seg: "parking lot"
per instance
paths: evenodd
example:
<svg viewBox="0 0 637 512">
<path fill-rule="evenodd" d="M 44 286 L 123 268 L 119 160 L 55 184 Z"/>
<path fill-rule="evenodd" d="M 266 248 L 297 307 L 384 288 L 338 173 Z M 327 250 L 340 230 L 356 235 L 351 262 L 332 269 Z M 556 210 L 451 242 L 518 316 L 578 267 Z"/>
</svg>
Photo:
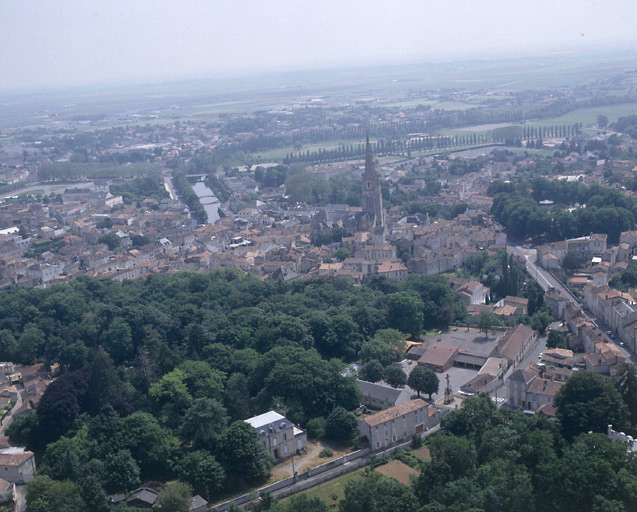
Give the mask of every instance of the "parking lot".
<svg viewBox="0 0 637 512">
<path fill-rule="evenodd" d="M 423 348 L 435 343 L 440 343 L 446 345 L 458 347 L 462 351 L 471 354 L 488 357 L 495 348 L 498 340 L 505 333 L 502 331 L 490 332 L 487 338 L 484 333 L 476 329 L 452 328 L 450 331 L 423 337 Z M 439 380 L 439 392 L 431 396 L 435 400 L 443 396 L 446 386 L 446 376 L 449 375 L 450 385 L 455 395 L 459 394 L 459 388 L 478 375 L 478 370 L 453 366 L 446 371 L 438 374 Z M 399 363 L 407 375 L 416 365 L 416 361 L 405 359 Z M 405 389 L 416 394 L 411 388 L 407 387 Z"/>
<path fill-rule="evenodd" d="M 458 395 L 459 388 L 473 378 L 479 373 L 476 370 L 464 368 L 454 367 L 453 366 L 445 372 L 441 373 L 436 373 L 439 379 L 439 392 L 433 395 L 432 398 L 434 401 L 443 396 L 446 388 L 446 375 L 449 374 L 450 385 L 454 393 Z M 399 363 L 402 369 L 408 374 L 416 365 L 416 361 L 405 359 Z M 417 394 L 417 392 L 406 386 L 404 389 L 414 394 Z M 428 398 L 428 395 L 423 395 L 424 398 Z"/>
<path fill-rule="evenodd" d="M 424 337 L 423 346 L 426 347 L 433 343 L 441 343 L 445 345 L 456 346 L 462 351 L 472 354 L 484 356 L 488 356 L 497 344 L 497 340 L 505 333 L 502 331 L 490 332 L 487 339 L 484 332 L 479 332 L 474 329 L 458 328 L 455 331 L 452 327 L 452 330 L 439 334 Z"/>
</svg>

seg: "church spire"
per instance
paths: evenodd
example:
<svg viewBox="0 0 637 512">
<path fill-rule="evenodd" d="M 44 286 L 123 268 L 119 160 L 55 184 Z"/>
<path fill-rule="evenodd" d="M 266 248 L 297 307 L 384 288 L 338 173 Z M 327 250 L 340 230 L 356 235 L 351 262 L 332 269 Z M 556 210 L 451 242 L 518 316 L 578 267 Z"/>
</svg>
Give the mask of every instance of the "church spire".
<svg viewBox="0 0 637 512">
<path fill-rule="evenodd" d="M 362 186 L 362 209 L 372 222 L 373 227 L 384 227 L 384 214 L 381 189 L 377 174 L 374 170 L 373 158 L 368 133 L 366 136 L 366 144 L 365 167 Z"/>
<path fill-rule="evenodd" d="M 371 176 L 373 172 L 373 158 L 368 133 L 366 136 L 366 144 L 365 167 L 365 176 Z"/>
</svg>

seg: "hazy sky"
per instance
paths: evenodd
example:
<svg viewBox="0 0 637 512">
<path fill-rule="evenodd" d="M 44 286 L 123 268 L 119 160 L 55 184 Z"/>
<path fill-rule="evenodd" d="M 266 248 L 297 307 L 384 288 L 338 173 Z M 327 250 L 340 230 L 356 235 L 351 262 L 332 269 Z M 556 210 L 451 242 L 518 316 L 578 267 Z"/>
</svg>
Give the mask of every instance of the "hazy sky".
<svg viewBox="0 0 637 512">
<path fill-rule="evenodd" d="M 589 48 L 608 45 L 637 43 L 637 2 L 630 0 L 389 0 L 381 1 L 307 0 L 0 0 L 0 89 L 174 78 L 187 76 L 212 77 L 238 73 L 333 67 L 358 63 L 365 65 L 421 60 L 481 52 L 489 55 L 514 50 L 534 51 Z"/>
</svg>

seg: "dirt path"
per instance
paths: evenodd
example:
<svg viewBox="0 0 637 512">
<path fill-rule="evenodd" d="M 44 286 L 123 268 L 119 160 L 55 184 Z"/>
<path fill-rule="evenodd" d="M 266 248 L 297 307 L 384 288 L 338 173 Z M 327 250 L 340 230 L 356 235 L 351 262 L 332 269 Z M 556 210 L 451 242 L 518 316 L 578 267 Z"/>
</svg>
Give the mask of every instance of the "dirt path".
<svg viewBox="0 0 637 512">
<path fill-rule="evenodd" d="M 292 476 L 293 476 L 293 465 L 296 472 L 300 475 L 306 472 L 308 467 L 314 467 L 325 463 L 335 458 L 337 458 L 351 451 L 349 447 L 342 447 L 326 441 L 308 441 L 308 453 L 301 456 L 297 455 L 286 461 L 273 467 L 272 472 L 271 483 Z M 325 448 L 330 448 L 333 452 L 333 456 L 321 458 L 320 453 Z"/>
</svg>

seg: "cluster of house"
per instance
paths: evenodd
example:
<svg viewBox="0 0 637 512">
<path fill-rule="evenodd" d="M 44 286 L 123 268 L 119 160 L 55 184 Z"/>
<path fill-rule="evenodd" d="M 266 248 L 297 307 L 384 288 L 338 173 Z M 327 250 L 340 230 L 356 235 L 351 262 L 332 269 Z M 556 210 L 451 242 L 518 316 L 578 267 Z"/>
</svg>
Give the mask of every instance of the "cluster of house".
<svg viewBox="0 0 637 512">
<path fill-rule="evenodd" d="M 89 189 L 73 189 L 63 193 L 63 203 L 31 203 L 24 205 L 17 203 L 0 204 L 0 213 L 16 227 L 0 234 L 0 287 L 12 284 L 20 286 L 45 286 L 83 274 L 123 279 L 154 271 L 158 267 L 174 264 L 175 254 L 185 250 L 195 241 L 192 232 L 196 225 L 181 203 L 168 200 L 158 203 L 154 200 L 146 200 L 144 209 L 108 201 L 108 193 L 96 187 Z M 113 248 L 99 242 L 100 236 L 113 231 L 117 238 L 117 246 Z M 151 243 L 132 249 L 134 235 L 145 235 Z"/>
<path fill-rule="evenodd" d="M 392 208 L 383 219 L 383 227 L 360 219 L 366 213 L 359 207 L 329 205 L 323 209 L 305 206 L 285 210 L 273 203 L 259 201 L 216 222 L 198 227 L 182 203 L 171 200 L 144 200 L 142 208 L 121 204 L 121 198 L 110 198 L 107 182 L 98 182 L 81 189 L 69 189 L 62 196 L 62 202 L 21 204 L 9 203 L 0 205 L 0 211 L 15 227 L 0 233 L 0 285 L 47 286 L 83 274 L 99 277 L 107 277 L 121 281 L 153 273 L 166 273 L 178 270 L 208 270 L 218 268 L 239 268 L 263 277 L 288 280 L 315 274 L 343 277 L 358 285 L 365 275 L 376 274 L 403 281 L 412 272 L 431 274 L 454 270 L 462 266 L 467 256 L 486 250 L 493 254 L 506 246 L 503 229 L 481 210 L 469 209 L 455 219 L 430 222 L 428 216 L 403 216 L 397 208 Z M 345 234 L 341 241 L 314 247 L 311 241 L 322 221 L 331 228 L 342 227 Z M 98 239 L 110 232 L 116 234 L 118 245 L 112 249 Z M 331 257 L 338 248 L 346 248 L 351 255 L 340 262 Z M 397 257 L 397 247 L 415 254 L 407 264 Z M 135 235 L 143 235 L 152 241 L 144 246 L 131 247 Z"/>
<path fill-rule="evenodd" d="M 613 429 L 612 425 L 608 425 L 607 429 L 607 433 L 608 437 L 615 441 L 627 444 L 627 449 L 632 452 L 637 453 L 637 440 L 632 437 L 633 436 L 628 435 L 623 432 L 618 432 Z"/>
<path fill-rule="evenodd" d="M 595 256 L 600 257 L 611 266 L 615 261 L 615 256 L 613 251 L 607 248 L 607 234 L 590 234 L 592 235 L 537 246 L 537 261 L 545 268 L 549 270 L 557 270 L 563 265 L 564 259 L 568 253 L 572 253 L 576 255 L 580 261 L 585 261 Z"/>
<path fill-rule="evenodd" d="M 407 235 L 412 241 L 413 258 L 408 261 L 409 271 L 425 274 L 435 274 L 454 271 L 463 266 L 467 257 L 487 250 L 491 256 L 506 248 L 506 234 L 501 226 L 481 210 L 467 209 L 464 213 L 451 220 L 440 219 L 435 222 L 416 227 Z"/>
<path fill-rule="evenodd" d="M 10 362 L 0 362 L 0 408 L 2 412 L 0 426 L 4 428 L 14 419 L 26 414 L 34 409 L 58 370 L 58 365 L 48 365 L 40 364 L 18 367 Z M 23 447 L 12 446 L 6 436 L 0 436 L 0 503 L 10 500 L 15 496 L 15 485 L 23 485 L 33 480 L 35 476 L 36 465 L 34 454 Z"/>
<path fill-rule="evenodd" d="M 551 271 L 560 271 L 563 266 L 567 254 L 573 254 L 583 266 L 566 278 L 566 284 L 572 288 L 581 289 L 590 284 L 601 286 L 606 285 L 613 273 L 627 268 L 630 263 L 635 261 L 634 253 L 637 246 L 637 231 L 629 231 L 621 233 L 618 247 L 607 247 L 607 234 L 594 234 L 574 239 L 565 240 L 543 245 L 537 247 L 537 261 L 545 268 Z"/>
<path fill-rule="evenodd" d="M 564 320 L 559 329 L 567 335 L 567 343 L 570 348 L 557 348 L 545 350 L 541 355 L 538 362 L 533 362 L 526 368 L 520 368 L 508 376 L 507 388 L 509 405 L 529 411 L 554 415 L 553 399 L 566 380 L 576 371 L 587 370 L 606 375 L 615 375 L 621 363 L 626 363 L 626 357 L 620 349 L 609 337 L 615 335 L 609 330 L 606 334 L 592 321 L 585 316 L 579 306 L 554 289 L 549 289 L 544 298 L 553 311 L 554 318 Z M 602 286 L 591 284 L 585 288 L 585 305 L 596 315 L 620 334 L 626 342 L 634 345 L 636 316 L 629 318 L 626 308 L 621 304 L 635 304 L 630 295 Z"/>
<path fill-rule="evenodd" d="M 439 343 L 432 343 L 426 346 L 416 344 L 410 347 L 407 352 L 407 358 L 416 361 L 418 365 L 432 370 L 438 373 L 445 372 L 453 366 L 477 370 L 478 374 L 460 388 L 460 392 L 466 395 L 475 395 L 493 390 L 500 380 L 517 368 L 534 345 L 537 338 L 537 333 L 522 323 L 516 326 L 509 328 L 499 339 L 490 354 L 486 355 L 475 354 L 462 350 L 456 346 Z"/>
<path fill-rule="evenodd" d="M 617 336 L 621 342 L 634 351 L 637 347 L 636 341 L 637 331 L 637 301 L 633 295 L 605 286 L 597 286 L 593 284 L 588 284 L 584 290 L 584 304 L 595 316 L 601 319 L 610 330 L 613 337 Z"/>
</svg>

